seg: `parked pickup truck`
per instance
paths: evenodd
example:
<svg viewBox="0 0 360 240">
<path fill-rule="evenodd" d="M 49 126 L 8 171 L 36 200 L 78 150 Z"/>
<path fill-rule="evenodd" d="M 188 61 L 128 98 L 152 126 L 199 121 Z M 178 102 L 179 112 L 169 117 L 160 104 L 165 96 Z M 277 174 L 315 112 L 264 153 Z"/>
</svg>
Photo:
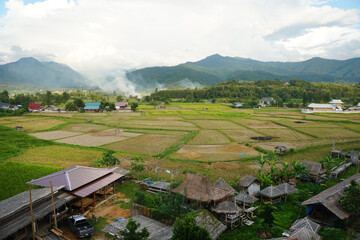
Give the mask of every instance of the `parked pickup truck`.
<svg viewBox="0 0 360 240">
<path fill-rule="evenodd" d="M 71 230 L 75 233 L 78 238 L 82 238 L 92 236 L 94 233 L 94 229 L 92 225 L 90 224 L 89 223 L 85 217 L 81 215 L 73 215 L 75 216 L 70 216 L 68 219 L 68 223 Z"/>
</svg>

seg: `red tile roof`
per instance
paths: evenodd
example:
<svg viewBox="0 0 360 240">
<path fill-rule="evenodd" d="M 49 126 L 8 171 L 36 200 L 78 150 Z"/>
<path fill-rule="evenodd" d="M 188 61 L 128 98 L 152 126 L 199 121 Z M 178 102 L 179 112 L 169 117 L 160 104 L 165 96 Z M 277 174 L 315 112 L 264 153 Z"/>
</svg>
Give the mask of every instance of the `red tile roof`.
<svg viewBox="0 0 360 240">
<path fill-rule="evenodd" d="M 28 108 L 31 110 L 41 110 L 42 109 L 42 105 L 37 103 L 30 103 L 29 105 L 28 103 Z"/>
</svg>

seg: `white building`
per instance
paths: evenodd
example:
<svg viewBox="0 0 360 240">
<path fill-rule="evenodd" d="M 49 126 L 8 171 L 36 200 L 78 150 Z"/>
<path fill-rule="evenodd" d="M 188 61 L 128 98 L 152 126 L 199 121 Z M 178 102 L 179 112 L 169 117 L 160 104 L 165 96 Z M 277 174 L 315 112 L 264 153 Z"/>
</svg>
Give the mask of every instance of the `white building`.
<svg viewBox="0 0 360 240">
<path fill-rule="evenodd" d="M 266 97 L 259 100 L 259 105 L 263 107 L 268 106 L 272 106 L 272 102 L 276 102 L 274 101 L 276 100 L 271 97 Z"/>
</svg>

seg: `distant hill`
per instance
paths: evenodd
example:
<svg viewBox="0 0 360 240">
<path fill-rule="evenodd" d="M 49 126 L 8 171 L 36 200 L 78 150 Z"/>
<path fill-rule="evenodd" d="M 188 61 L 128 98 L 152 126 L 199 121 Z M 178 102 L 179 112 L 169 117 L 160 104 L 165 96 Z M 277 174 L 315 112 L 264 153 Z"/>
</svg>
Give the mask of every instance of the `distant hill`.
<svg viewBox="0 0 360 240">
<path fill-rule="evenodd" d="M 306 80 L 312 82 L 330 82 L 349 83 L 360 82 L 360 58 L 355 58 L 347 60 L 332 60 L 320 58 L 314 58 L 300 62 L 263 62 L 245 58 L 233 57 L 226 57 L 216 54 L 196 62 L 189 62 L 175 66 L 169 67 L 154 67 L 144 68 L 126 73 L 129 80 L 145 88 L 161 86 L 168 88 L 176 88 L 182 80 L 187 79 L 191 82 L 205 86 L 210 86 L 220 82 L 231 80 L 241 80 L 252 81 L 262 79 L 273 79 L 277 78 L 284 81 L 296 78 Z"/>
<path fill-rule="evenodd" d="M 69 67 L 65 65 L 54 62 L 41 62 L 31 57 L 26 58 L 22 58 L 15 62 L 10 63 L 2 65 L 0 65 L 0 83 L 23 84 L 30 84 L 42 86 L 55 87 L 82 87 L 86 86 L 85 78 L 80 74 Z"/>
</svg>

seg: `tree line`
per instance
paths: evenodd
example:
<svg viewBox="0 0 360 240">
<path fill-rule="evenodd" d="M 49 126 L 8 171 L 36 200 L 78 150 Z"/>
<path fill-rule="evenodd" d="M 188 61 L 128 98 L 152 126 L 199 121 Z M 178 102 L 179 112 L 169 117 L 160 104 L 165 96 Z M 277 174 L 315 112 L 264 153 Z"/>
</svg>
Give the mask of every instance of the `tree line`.
<svg viewBox="0 0 360 240">
<path fill-rule="evenodd" d="M 156 91 L 149 96 L 146 100 L 153 101 L 163 101 L 176 98 L 188 102 L 198 102 L 207 99 L 211 99 L 222 98 L 229 102 L 243 101 L 249 106 L 258 104 L 258 100 L 264 97 L 273 97 L 279 104 L 280 107 L 281 104 L 298 105 L 302 105 L 304 106 L 312 102 L 317 103 L 326 103 L 333 99 L 341 99 L 350 105 L 357 104 L 360 100 L 360 83 L 356 84 L 319 83 L 313 83 L 298 79 L 293 79 L 288 82 L 284 82 L 277 79 L 273 80 L 259 80 L 251 82 L 241 82 L 234 80 L 218 84 L 214 86 L 202 88 L 188 89 L 164 90 Z M 301 101 L 296 101 L 293 99 L 298 99 Z"/>
</svg>

